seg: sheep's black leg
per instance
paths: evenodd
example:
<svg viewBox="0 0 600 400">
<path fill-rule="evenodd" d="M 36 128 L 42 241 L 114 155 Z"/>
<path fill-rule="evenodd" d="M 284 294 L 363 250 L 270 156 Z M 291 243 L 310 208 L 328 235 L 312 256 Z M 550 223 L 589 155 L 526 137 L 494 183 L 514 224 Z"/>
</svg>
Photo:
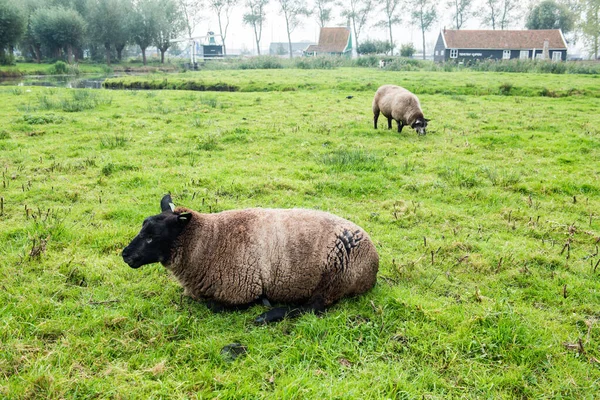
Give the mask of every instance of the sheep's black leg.
<svg viewBox="0 0 600 400">
<path fill-rule="evenodd" d="M 213 300 L 209 300 L 205 303 L 208 309 L 215 313 L 219 313 L 229 311 L 242 311 L 247 309 L 259 303 L 260 299 L 246 304 L 236 305 L 230 305 L 218 302 Z"/>
<path fill-rule="evenodd" d="M 398 121 L 398 133 L 401 133 L 402 130 L 404 125 L 402 121 Z"/>
<path fill-rule="evenodd" d="M 377 129 L 377 125 L 379 114 L 379 112 L 378 112 L 374 114 L 374 129 Z"/>
<path fill-rule="evenodd" d="M 308 304 L 297 307 L 277 307 L 259 315 L 254 321 L 258 324 L 264 324 L 281 321 L 286 318 L 295 318 L 307 312 L 313 312 L 316 314 L 322 314 L 325 310 L 324 301 L 320 298 L 314 300 Z"/>
<path fill-rule="evenodd" d="M 392 118 L 388 118 L 388 129 L 392 129 Z"/>
</svg>

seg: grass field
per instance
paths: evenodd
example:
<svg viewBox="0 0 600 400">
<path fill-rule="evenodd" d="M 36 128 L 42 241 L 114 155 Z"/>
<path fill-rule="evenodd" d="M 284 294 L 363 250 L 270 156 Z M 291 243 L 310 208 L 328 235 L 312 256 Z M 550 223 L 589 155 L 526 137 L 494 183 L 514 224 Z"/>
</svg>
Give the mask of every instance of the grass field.
<svg viewBox="0 0 600 400">
<path fill-rule="evenodd" d="M 600 388 L 600 121 L 597 76 L 572 76 L 471 73 L 386 72 L 370 70 L 287 71 L 215 71 L 161 78 L 227 83 L 253 89 L 234 92 L 160 91 L 93 91 L 30 87 L 0 87 L 0 168 L 0 398 L 275 398 L 279 399 L 480 398 L 591 398 Z M 122 249 L 138 231 L 144 218 L 158 212 L 160 197 L 170 191 L 176 203 L 205 212 L 248 207 L 307 207 L 329 211 L 356 222 L 371 234 L 381 258 L 378 286 L 366 295 L 340 302 L 319 318 L 311 314 L 269 326 L 254 326 L 253 319 L 265 309 L 259 305 L 247 311 L 213 314 L 204 305 L 181 297 L 182 291 L 160 264 L 132 270 L 119 257 Z M 402 133 L 372 127 L 371 101 L 375 88 L 381 83 L 399 83 L 417 90 L 431 128 L 422 138 L 406 128 Z M 248 350 L 235 359 L 221 349 L 238 342 Z"/>
</svg>

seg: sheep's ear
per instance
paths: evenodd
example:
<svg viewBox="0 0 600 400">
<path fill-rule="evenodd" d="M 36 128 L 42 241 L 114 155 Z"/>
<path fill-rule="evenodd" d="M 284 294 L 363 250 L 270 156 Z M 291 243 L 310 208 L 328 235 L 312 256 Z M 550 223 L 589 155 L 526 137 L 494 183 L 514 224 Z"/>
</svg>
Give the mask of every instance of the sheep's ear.
<svg viewBox="0 0 600 400">
<path fill-rule="evenodd" d="M 183 223 L 187 224 L 191 219 L 192 215 L 190 212 L 186 212 L 182 213 L 177 216 L 177 220 L 179 223 Z"/>
<path fill-rule="evenodd" d="M 431 119 L 424 118 L 426 119 L 423 119 L 427 122 L 431 121 Z"/>
<path fill-rule="evenodd" d="M 167 195 L 164 195 L 161 201 L 161 210 L 162 212 L 167 211 L 174 211 L 175 206 L 174 205 L 172 201 L 171 197 L 169 194 L 165 194 Z"/>
</svg>

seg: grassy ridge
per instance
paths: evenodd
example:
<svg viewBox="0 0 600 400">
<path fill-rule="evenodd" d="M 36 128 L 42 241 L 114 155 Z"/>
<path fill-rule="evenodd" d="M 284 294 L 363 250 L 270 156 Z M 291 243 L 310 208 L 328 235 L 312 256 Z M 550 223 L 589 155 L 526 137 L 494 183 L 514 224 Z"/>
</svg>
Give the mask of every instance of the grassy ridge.
<svg viewBox="0 0 600 400">
<path fill-rule="evenodd" d="M 456 72 L 434 73 L 426 71 L 394 72 L 363 68 L 340 68 L 332 70 L 256 70 L 251 72 L 252 79 L 248 79 L 249 71 L 239 71 L 207 70 L 199 72 L 187 72 L 175 75 L 159 74 L 140 76 L 125 76 L 106 79 L 104 83 L 105 88 L 120 89 L 159 89 L 258 92 L 318 90 L 344 90 L 350 92 L 371 92 L 381 85 L 392 82 L 405 87 L 418 94 L 475 95 L 508 95 L 532 97 L 542 96 L 551 97 L 585 96 L 600 97 L 600 86 L 598 82 L 598 75 L 562 75 L 468 72 Z"/>
<path fill-rule="evenodd" d="M 599 99 L 592 94 L 563 98 L 433 93 L 419 96 L 427 117 L 432 119 L 428 136 L 372 129 L 371 90 L 347 91 L 353 85 L 391 81 L 403 84 L 455 87 L 470 82 L 485 89 L 508 81 L 528 91 L 542 86 L 554 90 L 574 82 L 535 75 L 383 73 L 357 70 L 340 79 L 319 71 L 319 79 L 293 71 L 216 72 L 207 78 L 247 87 L 266 82 L 295 85 L 296 91 L 198 93 L 189 91 L 74 91 L 63 89 L 1 88 L 0 143 L 2 162 L 0 245 L 0 394 L 9 397 L 87 397 L 310 398 L 585 397 L 598 390 L 600 347 L 600 268 L 597 247 L 600 234 Z M 202 305 L 181 298 L 181 290 L 159 264 L 132 271 L 121 261 L 119 252 L 136 233 L 144 217 L 158 212 L 160 195 L 171 190 L 176 203 L 207 212 L 246 207 L 307 207 L 327 210 L 352 220 L 368 230 L 382 256 L 379 285 L 368 295 L 342 301 L 321 318 L 310 315 L 271 326 L 255 327 L 251 321 L 264 308 L 214 315 Z M 247 354 L 234 360 L 220 352 L 226 345 L 238 342 L 247 347 Z M 594 78 L 584 76 L 577 89 L 594 94 Z M 321 90 L 305 90 L 300 86 L 310 78 Z"/>
</svg>

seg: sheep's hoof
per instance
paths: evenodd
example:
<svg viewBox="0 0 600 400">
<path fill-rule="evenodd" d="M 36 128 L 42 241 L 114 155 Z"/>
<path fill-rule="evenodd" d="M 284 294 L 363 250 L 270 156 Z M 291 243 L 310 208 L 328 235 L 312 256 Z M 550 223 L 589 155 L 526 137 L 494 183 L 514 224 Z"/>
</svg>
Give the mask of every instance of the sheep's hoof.
<svg viewBox="0 0 600 400">
<path fill-rule="evenodd" d="M 260 324 L 266 324 L 283 320 L 291 311 L 287 308 L 280 307 L 282 308 L 275 308 L 261 314 L 255 319 L 255 323 Z"/>
</svg>

